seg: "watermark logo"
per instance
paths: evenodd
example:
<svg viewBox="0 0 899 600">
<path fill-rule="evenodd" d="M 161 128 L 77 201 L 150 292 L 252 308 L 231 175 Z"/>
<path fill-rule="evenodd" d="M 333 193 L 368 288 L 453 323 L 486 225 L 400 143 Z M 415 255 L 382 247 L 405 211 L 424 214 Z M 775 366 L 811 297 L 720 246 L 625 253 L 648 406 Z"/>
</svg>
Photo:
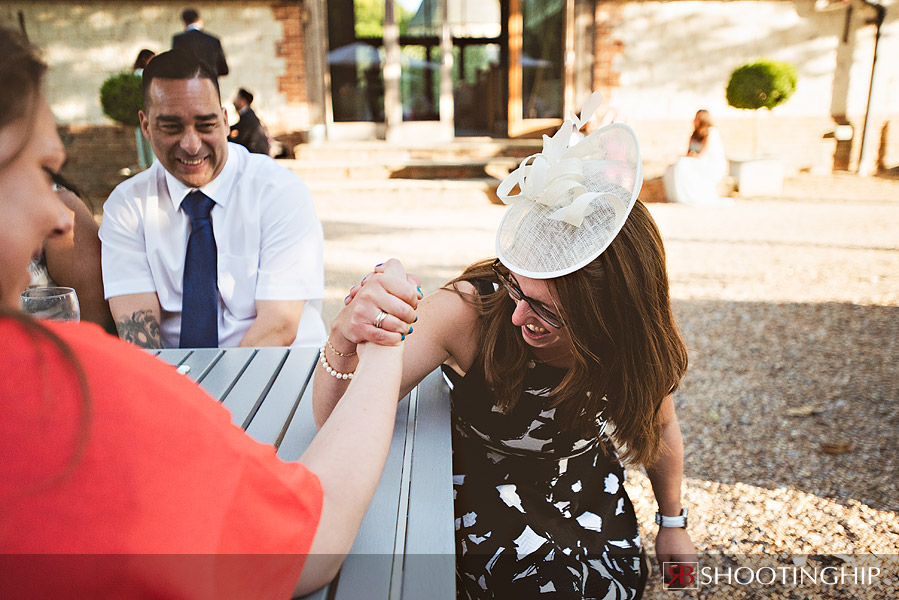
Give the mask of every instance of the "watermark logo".
<svg viewBox="0 0 899 600">
<path fill-rule="evenodd" d="M 699 588 L 698 572 L 699 570 L 697 562 L 665 562 L 662 564 L 663 582 L 663 588 L 666 590 L 694 590 Z"/>
<path fill-rule="evenodd" d="M 715 561 L 711 565 L 694 562 L 662 562 L 662 575 L 663 589 L 667 591 L 746 587 L 758 590 L 803 587 L 843 587 L 847 588 L 879 586 L 884 579 L 889 579 L 888 574 L 879 566 L 871 565 L 847 564 L 827 565 L 809 564 L 804 557 L 795 559 L 792 565 L 760 564 L 755 561 L 746 561 L 751 564 L 722 564 Z"/>
</svg>

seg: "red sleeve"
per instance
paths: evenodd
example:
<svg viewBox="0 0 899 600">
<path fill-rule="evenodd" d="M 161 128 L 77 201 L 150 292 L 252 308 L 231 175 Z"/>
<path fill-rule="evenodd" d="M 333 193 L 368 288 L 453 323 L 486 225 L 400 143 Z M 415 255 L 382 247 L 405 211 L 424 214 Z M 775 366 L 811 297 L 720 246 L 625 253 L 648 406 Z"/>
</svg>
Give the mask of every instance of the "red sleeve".
<svg viewBox="0 0 899 600">
<path fill-rule="evenodd" d="M 0 395 L 7 409 L 0 423 L 0 480 L 0 554 L 68 553 L 95 556 L 96 565 L 67 568 L 57 562 L 30 561 L 31 575 L 8 570 L 0 559 L 0 595 L 18 580 L 30 598 L 50 590 L 33 586 L 59 585 L 65 597 L 95 595 L 106 586 L 173 597 L 289 597 L 312 542 L 320 518 L 323 496 L 318 478 L 301 464 L 280 461 L 272 446 L 256 442 L 231 423 L 229 412 L 197 385 L 160 360 L 87 324 L 52 324 L 48 326 L 73 349 L 84 370 L 90 390 L 89 405 L 79 392 L 74 370 L 52 344 L 8 319 L 0 319 L 0 364 L 16 377 L 0 377 Z M 40 576 L 43 562 L 54 576 Z"/>
</svg>

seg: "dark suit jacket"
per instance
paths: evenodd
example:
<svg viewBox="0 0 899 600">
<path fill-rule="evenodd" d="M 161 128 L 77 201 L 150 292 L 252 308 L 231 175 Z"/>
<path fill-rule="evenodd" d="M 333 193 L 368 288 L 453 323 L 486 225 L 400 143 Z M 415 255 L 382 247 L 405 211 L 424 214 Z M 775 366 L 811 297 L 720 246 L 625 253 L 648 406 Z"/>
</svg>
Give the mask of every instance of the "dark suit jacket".
<svg viewBox="0 0 899 600">
<path fill-rule="evenodd" d="M 265 129 L 253 110 L 249 106 L 240 114 L 239 121 L 229 128 L 232 132 L 237 131 L 236 137 L 231 137 L 230 141 L 244 145 L 250 152 L 264 154 L 269 154 L 269 144 L 267 135 Z"/>
<path fill-rule="evenodd" d="M 217 77 L 227 75 L 229 70 L 221 44 L 218 38 L 197 29 L 190 29 L 173 36 L 172 43 L 172 48 L 180 48 L 191 52 L 208 66 Z"/>
</svg>

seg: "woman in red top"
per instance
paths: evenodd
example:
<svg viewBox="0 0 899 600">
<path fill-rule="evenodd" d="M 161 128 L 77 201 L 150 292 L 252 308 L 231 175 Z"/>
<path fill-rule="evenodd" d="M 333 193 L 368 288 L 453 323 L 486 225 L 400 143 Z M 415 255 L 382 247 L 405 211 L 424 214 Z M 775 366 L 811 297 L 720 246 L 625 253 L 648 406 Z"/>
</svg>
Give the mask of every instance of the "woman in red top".
<svg viewBox="0 0 899 600">
<path fill-rule="evenodd" d="M 272 447 L 255 442 L 231 423 L 227 411 L 186 378 L 154 358 L 86 323 L 39 323 L 18 310 L 18 295 L 29 283 L 28 265 L 47 239 L 63 236 L 72 228 L 71 215 L 53 192 L 51 179 L 66 157 L 40 84 L 45 68 L 23 37 L 0 28 L 0 212 L 3 216 L 0 240 L 0 457 L 0 597 L 53 597 L 282 598 L 316 589 L 331 580 L 351 545 L 386 458 L 395 417 L 403 346 L 359 346 L 360 366 L 342 404 L 296 464 L 279 461 Z M 409 284 L 406 295 L 415 305 L 418 292 Z M 401 275 L 398 263 L 386 266 Z"/>
</svg>

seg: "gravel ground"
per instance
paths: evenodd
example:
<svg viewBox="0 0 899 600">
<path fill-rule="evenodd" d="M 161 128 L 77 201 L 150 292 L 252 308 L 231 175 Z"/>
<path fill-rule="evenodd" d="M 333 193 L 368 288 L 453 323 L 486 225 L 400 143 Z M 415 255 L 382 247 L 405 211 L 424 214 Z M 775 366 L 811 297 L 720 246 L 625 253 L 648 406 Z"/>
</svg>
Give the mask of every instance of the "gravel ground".
<svg viewBox="0 0 899 600">
<path fill-rule="evenodd" d="M 666 240 L 674 306 L 690 355 L 690 368 L 675 398 L 686 447 L 684 501 L 691 511 L 690 530 L 704 566 L 714 564 L 732 570 L 752 564 L 769 570 L 756 571 L 765 582 L 777 573 L 775 585 L 743 585 L 723 579 L 694 592 L 663 592 L 658 576 L 651 577 L 645 597 L 752 598 L 899 598 L 899 500 L 897 496 L 897 434 L 899 427 L 899 225 L 899 180 L 805 175 L 787 181 L 781 198 L 737 199 L 733 208 L 701 209 L 669 204 L 649 204 Z M 424 196 L 413 192 L 316 193 L 316 203 L 325 228 L 327 288 L 324 317 L 329 321 L 339 309 L 347 289 L 385 257 L 395 256 L 422 279 L 425 292 L 433 291 L 469 263 L 492 255 L 494 230 L 504 210 L 479 195 L 449 190 Z M 881 569 L 871 585 L 792 582 L 792 569 L 799 563 L 809 573 L 829 567 L 848 569 L 873 564 Z M 650 551 L 653 543 L 655 505 L 645 474 L 630 468 L 628 485 Z M 744 582 L 752 573 L 745 568 L 736 578 Z"/>
</svg>

